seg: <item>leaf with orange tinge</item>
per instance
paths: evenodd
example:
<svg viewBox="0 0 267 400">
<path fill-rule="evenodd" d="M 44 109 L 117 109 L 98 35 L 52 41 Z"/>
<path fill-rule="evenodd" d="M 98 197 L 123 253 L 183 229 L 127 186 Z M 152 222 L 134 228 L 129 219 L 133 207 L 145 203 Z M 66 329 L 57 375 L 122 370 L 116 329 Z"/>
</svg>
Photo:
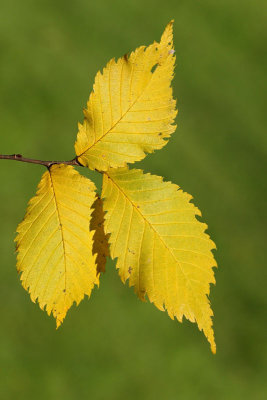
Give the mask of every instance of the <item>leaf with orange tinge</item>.
<svg viewBox="0 0 267 400">
<path fill-rule="evenodd" d="M 103 202 L 101 198 L 97 197 L 92 207 L 93 211 L 92 213 L 92 217 L 90 225 L 90 230 L 95 231 L 93 239 L 93 254 L 97 254 L 96 258 L 97 270 L 98 273 L 105 272 L 106 259 L 110 256 L 109 251 L 108 237 L 104 231 L 104 217 Z"/>
</svg>

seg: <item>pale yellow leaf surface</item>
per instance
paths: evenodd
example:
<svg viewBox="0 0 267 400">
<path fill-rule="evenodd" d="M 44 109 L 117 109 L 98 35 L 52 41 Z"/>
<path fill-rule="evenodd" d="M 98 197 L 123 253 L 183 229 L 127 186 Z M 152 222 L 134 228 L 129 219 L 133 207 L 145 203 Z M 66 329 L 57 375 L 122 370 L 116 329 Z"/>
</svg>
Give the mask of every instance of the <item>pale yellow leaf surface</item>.
<svg viewBox="0 0 267 400">
<path fill-rule="evenodd" d="M 17 267 L 23 287 L 28 291 L 33 302 L 38 301 L 41 309 L 46 308 L 48 315 L 52 314 L 56 319 L 57 327 L 61 324 L 68 310 L 75 301 L 78 305 L 83 298 L 85 294 L 89 296 L 94 285 L 98 283 L 95 259 L 92 250 L 94 232 L 89 232 L 89 226 L 91 218 L 92 206 L 96 198 L 94 184 L 88 179 L 80 175 L 73 167 L 64 165 L 54 165 L 43 175 L 38 187 L 37 194 L 30 200 L 24 220 L 18 225 L 16 238 L 17 246 Z"/>
<path fill-rule="evenodd" d="M 213 268 L 217 265 L 211 250 L 216 247 L 205 231 L 208 225 L 200 222 L 196 217 L 201 215 L 200 211 L 190 202 L 191 196 L 172 183 L 163 181 L 161 177 L 145 174 L 140 170 L 123 168 L 111 169 L 104 174 L 102 197 L 104 201 L 105 219 L 105 227 L 106 233 L 110 234 L 110 251 L 112 259 L 117 258 L 117 266 L 121 278 L 124 283 L 129 278 L 129 285 L 134 287 L 137 294 L 144 301 L 146 296 L 161 310 L 166 309 L 171 319 L 175 317 L 180 321 L 185 317 L 189 320 L 198 324 L 199 329 L 203 331 L 210 343 L 212 351 L 216 351 L 212 326 L 212 313 L 208 297 L 210 290 L 210 283 L 215 283 Z"/>
<path fill-rule="evenodd" d="M 79 130 L 75 147 L 78 160 L 81 164 L 90 168 L 105 171 L 110 167 L 119 167 L 143 159 L 145 155 L 163 147 L 176 128 L 173 124 L 176 114 L 176 103 L 172 96 L 171 82 L 173 77 L 175 59 L 173 45 L 172 22 L 167 25 L 159 43 L 155 42 L 148 47 L 142 46 L 138 48 L 128 56 L 124 56 L 116 61 L 112 59 L 102 71 L 97 73 L 92 91 L 84 113 L 85 117 L 83 124 L 79 124 Z"/>
<path fill-rule="evenodd" d="M 105 272 L 106 259 L 109 257 L 109 249 L 108 238 L 104 231 L 104 217 L 103 202 L 101 198 L 97 197 L 92 207 L 93 211 L 92 213 L 92 217 L 90 225 L 90 230 L 95 231 L 93 239 L 93 254 L 96 254 L 96 258 L 97 270 L 98 273 Z"/>
</svg>

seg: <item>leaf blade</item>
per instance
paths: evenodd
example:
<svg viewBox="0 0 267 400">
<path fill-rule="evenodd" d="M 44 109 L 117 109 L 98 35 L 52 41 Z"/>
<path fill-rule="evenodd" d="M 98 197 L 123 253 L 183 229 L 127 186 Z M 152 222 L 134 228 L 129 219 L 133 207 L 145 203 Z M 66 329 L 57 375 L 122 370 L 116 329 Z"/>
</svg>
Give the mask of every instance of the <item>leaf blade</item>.
<svg viewBox="0 0 267 400">
<path fill-rule="evenodd" d="M 41 309 L 46 308 L 48 315 L 52 313 L 56 320 L 58 327 L 63 321 L 68 310 L 75 301 L 78 305 L 86 293 L 89 297 L 94 285 L 99 283 L 96 273 L 95 257 L 92 253 L 94 231 L 89 233 L 89 225 L 91 218 L 91 207 L 95 199 L 95 187 L 93 183 L 76 172 L 73 167 L 64 165 L 54 165 L 43 175 L 38 187 L 37 194 L 30 200 L 24 220 L 19 224 L 15 240 L 17 244 L 17 267 L 23 287 L 30 293 L 31 299 L 35 303 L 37 298 Z"/>
<path fill-rule="evenodd" d="M 161 177 L 145 174 L 140 170 L 121 169 L 111 170 L 104 174 L 102 198 L 103 197 L 106 214 L 105 231 L 110 234 L 110 252 L 112 258 L 117 258 L 117 267 L 121 278 L 124 283 L 129 278 L 129 285 L 134 287 L 138 296 L 144 301 L 145 295 L 161 310 L 166 309 L 171 319 L 175 317 L 180 321 L 185 317 L 192 322 L 197 322 L 199 329 L 203 330 L 211 346 L 212 352 L 216 351 L 212 326 L 212 311 L 210 307 L 208 297 L 210 289 L 210 283 L 215 283 L 213 268 L 216 264 L 211 250 L 216 247 L 205 232 L 207 226 L 196 219 L 196 215 L 200 215 L 199 210 L 190 202 L 191 196 L 181 191 L 177 186 L 167 182 L 163 182 Z"/>
<path fill-rule="evenodd" d="M 127 57 L 120 58 L 117 62 L 113 59 L 108 63 L 102 74 L 98 72 L 96 76 L 95 83 L 84 113 L 85 117 L 83 124 L 79 124 L 79 130 L 75 147 L 79 162 L 83 165 L 93 169 L 104 171 L 111 167 L 119 167 L 143 159 L 149 153 L 161 148 L 166 144 L 169 137 L 176 127 L 172 124 L 177 112 L 175 108 L 176 104 L 172 97 L 171 81 L 173 77 L 173 71 L 175 59 L 172 40 L 172 21 L 166 28 L 159 43 L 155 42 L 148 47 L 141 46 Z M 152 70 L 156 65 L 156 71 Z"/>
</svg>

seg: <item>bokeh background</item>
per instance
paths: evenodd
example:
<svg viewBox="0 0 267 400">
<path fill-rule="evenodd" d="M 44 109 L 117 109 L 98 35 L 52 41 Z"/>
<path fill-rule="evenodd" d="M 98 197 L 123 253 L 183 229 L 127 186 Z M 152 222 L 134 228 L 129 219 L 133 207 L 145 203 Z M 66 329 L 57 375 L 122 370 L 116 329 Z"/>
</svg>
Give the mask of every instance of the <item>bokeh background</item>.
<svg viewBox="0 0 267 400">
<path fill-rule="evenodd" d="M 62 327 L 56 332 L 55 322 L 30 301 L 28 294 L 21 288 L 15 267 L 14 237 L 17 223 L 23 218 L 28 200 L 33 195 L 44 168 L 38 166 L 0 160 L 0 390 L 2 399 L 65 399 L 233 399 L 266 399 L 266 350 L 264 317 L 266 278 L 266 190 L 266 133 L 264 129 L 264 46 L 266 42 L 266 4 L 264 0 L 128 0 L 97 1 L 81 0 L 72 1 L 60 0 L 0 0 L 0 153 L 9 154 L 17 152 L 29 157 L 44 159 L 71 159 L 74 155 L 73 145 L 77 130 L 77 121 L 82 121 L 82 111 L 91 90 L 94 76 L 110 58 L 120 56 L 142 44 L 148 44 L 159 38 L 168 20 L 175 19 L 175 41 L 177 61 L 174 91 L 179 107 L 178 128 L 167 146 L 136 165 L 176 183 L 193 195 L 195 204 L 201 209 L 210 234 L 217 244 L 216 257 L 220 268 L 216 271 L 217 285 L 212 287 L 211 300 L 215 315 L 214 325 L 218 351 L 213 356 L 204 337 L 193 324 L 174 322 L 150 304 L 140 303 L 132 290 L 121 284 L 113 263 L 109 262 L 99 290 L 94 290 L 91 299 L 84 300 L 78 308 L 71 309 Z M 101 185 L 100 179 L 90 171 L 89 176 Z"/>
</svg>

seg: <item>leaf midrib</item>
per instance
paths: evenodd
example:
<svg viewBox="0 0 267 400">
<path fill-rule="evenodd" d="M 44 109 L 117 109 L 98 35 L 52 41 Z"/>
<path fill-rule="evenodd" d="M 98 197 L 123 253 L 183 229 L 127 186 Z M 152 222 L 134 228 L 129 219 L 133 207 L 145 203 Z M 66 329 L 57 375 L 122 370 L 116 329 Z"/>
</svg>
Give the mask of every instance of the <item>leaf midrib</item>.
<svg viewBox="0 0 267 400">
<path fill-rule="evenodd" d="M 64 258 L 64 279 L 65 283 L 64 290 L 65 288 L 64 297 L 66 296 L 67 280 L 67 276 L 66 270 L 67 272 L 67 267 L 66 252 L 64 235 L 63 231 L 63 227 L 59 209 L 58 202 L 56 194 L 55 185 L 52 178 L 52 173 L 49 168 L 49 171 L 48 171 L 51 182 L 51 184 L 53 195 L 55 201 L 55 205 L 58 219 L 59 225 L 59 229 L 61 233 L 62 243 L 63 252 Z"/>
</svg>

